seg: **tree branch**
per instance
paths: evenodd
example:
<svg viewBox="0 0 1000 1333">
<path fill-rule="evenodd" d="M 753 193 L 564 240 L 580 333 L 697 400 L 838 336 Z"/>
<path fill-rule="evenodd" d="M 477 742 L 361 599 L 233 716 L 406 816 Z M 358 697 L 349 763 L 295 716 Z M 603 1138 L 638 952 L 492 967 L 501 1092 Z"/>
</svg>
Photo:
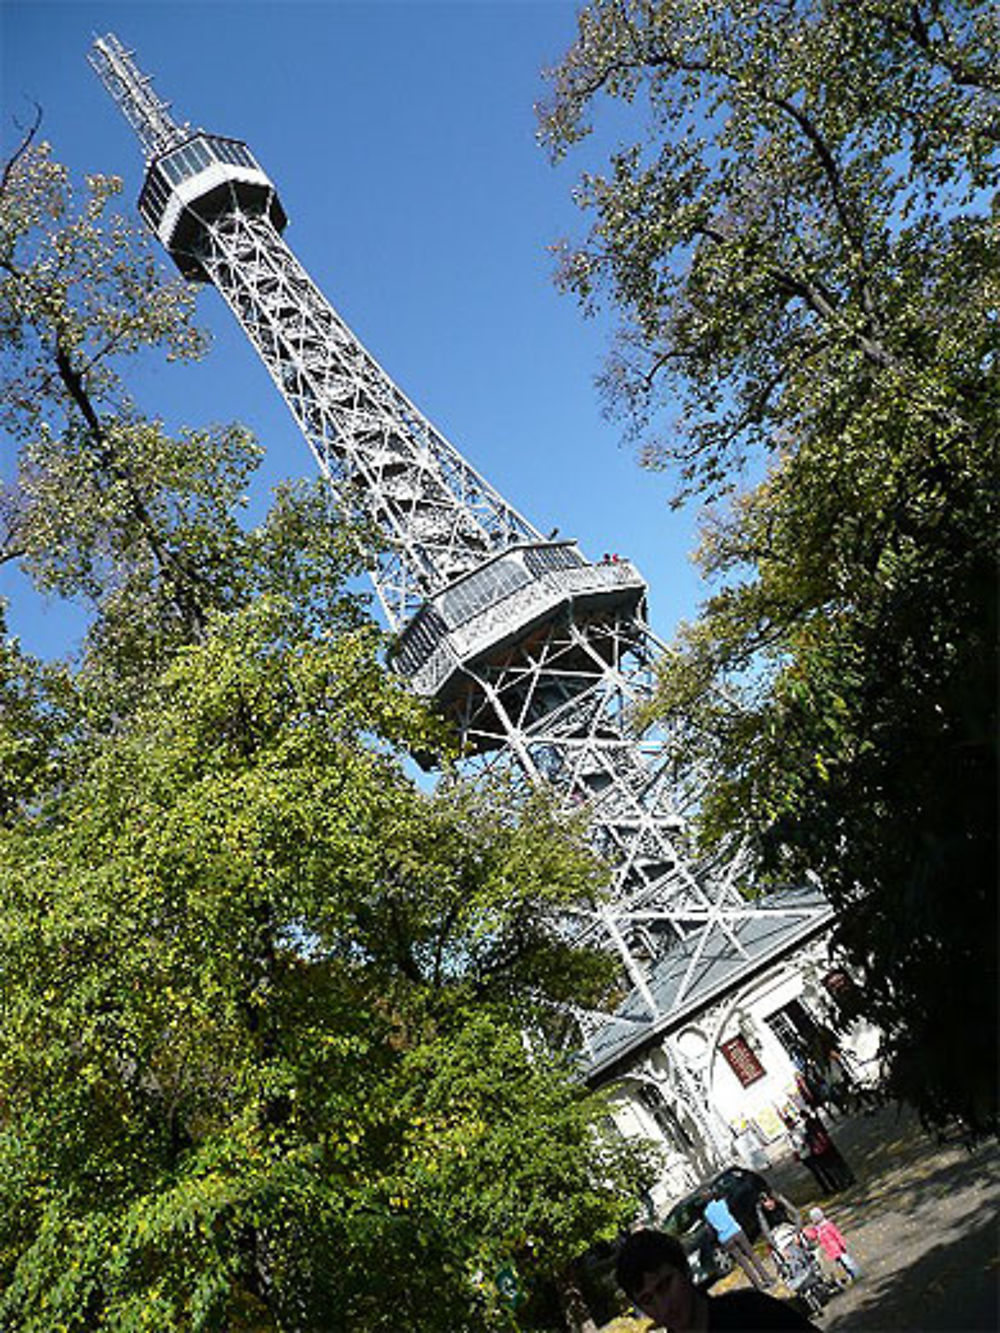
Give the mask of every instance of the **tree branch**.
<svg viewBox="0 0 1000 1333">
<path fill-rule="evenodd" d="M 888 31 L 910 38 L 917 49 L 947 71 L 955 85 L 993 91 L 1000 90 L 1000 79 L 991 76 L 992 71 L 988 65 L 980 67 L 971 65 L 953 53 L 951 36 L 937 5 L 933 6 L 935 13 L 931 22 L 940 28 L 945 40 L 945 47 L 934 40 L 928 23 L 921 12 L 919 4 L 914 3 L 909 6 L 908 22 L 902 22 L 890 13 L 886 13 L 881 16 Z M 986 132 L 997 138 L 997 131 L 988 127 Z"/>
<path fill-rule="evenodd" d="M 130 476 L 117 462 L 106 432 L 86 389 L 82 374 L 73 366 L 70 355 L 56 332 L 54 354 L 60 379 L 83 417 L 102 464 L 114 478 L 125 484 L 132 510 L 157 561 L 173 587 L 177 609 L 191 630 L 199 637 L 204 633 L 206 622 L 205 615 L 189 586 L 199 581 L 198 575 L 191 569 L 162 541 L 146 506 L 137 492 Z"/>
<path fill-rule="evenodd" d="M 0 197 L 6 192 L 14 167 L 30 146 L 41 124 L 42 118 L 42 110 L 39 104 L 35 101 L 35 118 L 33 123 L 24 135 L 18 147 L 4 166 L 3 172 L 0 178 Z"/>
</svg>

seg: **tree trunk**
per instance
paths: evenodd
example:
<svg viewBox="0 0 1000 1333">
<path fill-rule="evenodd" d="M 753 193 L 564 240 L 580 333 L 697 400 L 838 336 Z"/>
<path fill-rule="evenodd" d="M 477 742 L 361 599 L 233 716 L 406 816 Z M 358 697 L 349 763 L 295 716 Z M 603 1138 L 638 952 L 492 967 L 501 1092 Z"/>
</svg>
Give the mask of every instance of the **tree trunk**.
<svg viewBox="0 0 1000 1333">
<path fill-rule="evenodd" d="M 587 1305 L 576 1277 L 572 1270 L 567 1267 L 555 1282 L 566 1327 L 570 1333 L 598 1333 L 598 1327 Z"/>
</svg>

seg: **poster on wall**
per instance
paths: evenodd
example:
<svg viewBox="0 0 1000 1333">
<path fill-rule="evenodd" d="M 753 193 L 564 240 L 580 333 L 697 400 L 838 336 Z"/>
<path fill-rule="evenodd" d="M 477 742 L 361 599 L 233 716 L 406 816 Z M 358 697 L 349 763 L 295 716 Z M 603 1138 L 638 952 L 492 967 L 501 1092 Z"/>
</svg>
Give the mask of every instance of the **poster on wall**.
<svg viewBox="0 0 1000 1333">
<path fill-rule="evenodd" d="M 751 1048 L 744 1037 L 737 1036 L 719 1044 L 721 1052 L 742 1086 L 746 1087 L 765 1076 L 765 1070 L 755 1053 Z"/>
<path fill-rule="evenodd" d="M 782 1136 L 787 1131 L 774 1106 L 763 1106 L 753 1114 L 753 1121 L 765 1143 L 770 1143 Z"/>
</svg>

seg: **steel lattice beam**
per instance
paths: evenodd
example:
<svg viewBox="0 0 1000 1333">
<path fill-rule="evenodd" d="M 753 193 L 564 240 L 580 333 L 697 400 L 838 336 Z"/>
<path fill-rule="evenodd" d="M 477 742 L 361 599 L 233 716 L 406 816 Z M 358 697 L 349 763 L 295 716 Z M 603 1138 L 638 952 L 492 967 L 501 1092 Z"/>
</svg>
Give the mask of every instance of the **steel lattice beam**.
<svg viewBox="0 0 1000 1333">
<path fill-rule="evenodd" d="M 581 905 L 572 927 L 577 937 L 617 951 L 638 1005 L 612 1016 L 580 1015 L 581 1029 L 593 1053 L 612 1030 L 643 1035 L 690 1011 L 701 995 L 714 994 L 821 929 L 830 911 L 813 896 L 763 910 L 743 897 L 732 868 L 693 864 L 686 851 L 683 819 L 697 799 L 698 776 L 685 761 L 683 737 L 639 729 L 636 709 L 649 696 L 662 646 L 645 622 L 645 583 L 628 561 L 590 564 L 572 542 L 548 541 L 477 473 L 416 408 L 345 325 L 281 237 L 286 218 L 273 185 L 242 141 L 178 127 L 120 42 L 111 35 L 96 41 L 90 60 L 145 147 L 148 165 L 139 210 L 186 276 L 215 284 L 257 352 L 330 485 L 375 523 L 386 545 L 372 576 L 388 621 L 399 637 L 394 665 L 456 724 L 471 768 L 507 767 L 529 782 L 554 785 L 568 810 L 588 812 L 594 844 L 613 867 L 610 901 Z M 707 1094 L 679 1067 L 676 1085 L 696 1101 Z M 715 1134 L 705 1105 L 691 1105 L 711 1144 Z"/>
</svg>

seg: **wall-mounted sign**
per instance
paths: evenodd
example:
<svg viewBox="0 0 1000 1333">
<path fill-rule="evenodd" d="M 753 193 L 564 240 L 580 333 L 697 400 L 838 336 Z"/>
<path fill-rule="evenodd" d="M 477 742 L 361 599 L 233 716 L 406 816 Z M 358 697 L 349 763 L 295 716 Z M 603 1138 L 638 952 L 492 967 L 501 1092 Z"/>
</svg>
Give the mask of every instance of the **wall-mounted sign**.
<svg viewBox="0 0 1000 1333">
<path fill-rule="evenodd" d="M 744 1088 L 765 1076 L 765 1070 L 757 1056 L 743 1036 L 736 1036 L 720 1044 L 720 1051 Z"/>
</svg>

